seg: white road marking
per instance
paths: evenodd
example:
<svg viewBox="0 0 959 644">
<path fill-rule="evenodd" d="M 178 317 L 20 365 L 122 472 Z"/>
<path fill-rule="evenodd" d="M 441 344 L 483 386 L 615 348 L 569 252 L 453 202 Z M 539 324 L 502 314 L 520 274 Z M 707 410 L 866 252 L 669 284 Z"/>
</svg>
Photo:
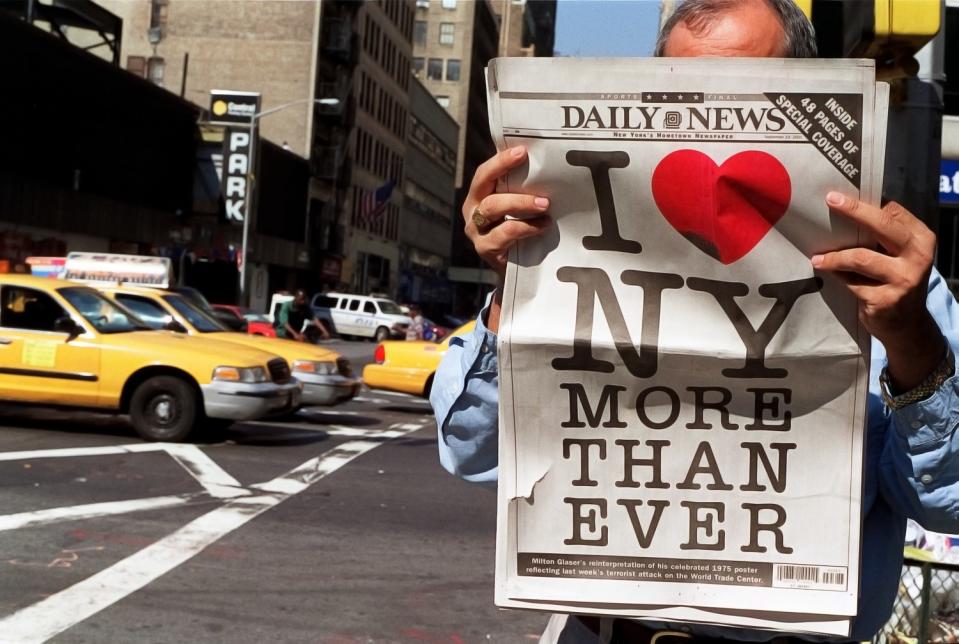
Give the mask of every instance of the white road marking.
<svg viewBox="0 0 959 644">
<path fill-rule="evenodd" d="M 66 521 L 73 521 L 177 506 L 203 502 L 210 503 L 211 497 L 205 492 L 175 495 L 110 502 L 104 502 L 53 508 L 0 516 L 0 531 L 7 531 L 27 527 L 32 527 Z"/>
<path fill-rule="evenodd" d="M 138 444 L 69 448 L 46 450 L 34 450 L 15 452 L 0 452 L 0 461 L 22 460 L 46 458 L 71 457 L 93 456 L 160 451 L 166 451 L 171 444 L 165 443 L 138 443 Z"/>
<path fill-rule="evenodd" d="M 205 453 L 195 445 L 187 444 L 169 444 L 165 450 L 213 496 L 219 498 L 232 498 L 248 494 L 241 484 L 218 465 Z"/>
<path fill-rule="evenodd" d="M 210 545 L 272 507 L 302 491 L 360 455 L 382 444 L 378 441 L 355 440 L 347 442 L 294 468 L 286 474 L 253 487 L 262 493 L 231 500 L 224 505 L 201 516 L 178 530 L 108 568 L 68 588 L 0 620 L 0 642 L 24 644 L 46 641 L 142 588 L 190 559 Z M 394 427 L 377 435 L 383 438 L 394 438 L 415 430 Z M 40 452 L 29 457 L 43 457 Z"/>
</svg>

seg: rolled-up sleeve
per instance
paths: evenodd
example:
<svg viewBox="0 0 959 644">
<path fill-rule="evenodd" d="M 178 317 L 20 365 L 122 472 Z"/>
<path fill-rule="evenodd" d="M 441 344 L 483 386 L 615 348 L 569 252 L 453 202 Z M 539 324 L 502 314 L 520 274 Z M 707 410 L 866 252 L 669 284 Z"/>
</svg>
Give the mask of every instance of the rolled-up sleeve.
<svg viewBox="0 0 959 644">
<path fill-rule="evenodd" d="M 495 485 L 498 473 L 498 366 L 496 352 L 496 336 L 487 329 L 483 322 L 485 308 L 477 320 L 476 328 L 469 335 L 452 338 L 447 351 L 437 370 L 431 391 L 430 399 L 436 419 L 440 462 L 449 472 L 471 482 Z"/>
</svg>

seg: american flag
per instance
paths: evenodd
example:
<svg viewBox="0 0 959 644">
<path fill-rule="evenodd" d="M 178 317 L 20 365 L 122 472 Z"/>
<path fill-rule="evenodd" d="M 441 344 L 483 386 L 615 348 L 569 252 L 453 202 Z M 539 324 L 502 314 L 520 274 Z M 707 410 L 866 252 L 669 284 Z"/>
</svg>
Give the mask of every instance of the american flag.
<svg viewBox="0 0 959 644">
<path fill-rule="evenodd" d="M 383 212 L 386 209 L 395 186 L 395 181 L 389 181 L 372 192 L 367 193 L 362 199 L 360 212 L 363 219 L 370 223 L 374 222 Z"/>
</svg>

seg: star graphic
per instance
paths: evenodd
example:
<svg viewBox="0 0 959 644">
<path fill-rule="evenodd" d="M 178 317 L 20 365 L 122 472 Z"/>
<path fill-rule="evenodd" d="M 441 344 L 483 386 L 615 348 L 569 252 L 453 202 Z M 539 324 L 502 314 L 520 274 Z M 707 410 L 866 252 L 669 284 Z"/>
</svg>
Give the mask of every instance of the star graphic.
<svg viewBox="0 0 959 644">
<path fill-rule="evenodd" d="M 699 99 L 699 95 L 698 94 L 694 94 L 693 98 L 694 100 L 698 100 Z"/>
<path fill-rule="evenodd" d="M 682 94 L 679 94 L 678 96 L 678 100 L 683 100 L 683 98 L 684 98 Z"/>
<path fill-rule="evenodd" d="M 667 95 L 665 94 L 662 95 L 662 100 L 667 100 Z"/>
<path fill-rule="evenodd" d="M 652 95 L 651 94 L 647 94 L 646 97 L 647 100 L 651 100 L 652 99 Z"/>
</svg>

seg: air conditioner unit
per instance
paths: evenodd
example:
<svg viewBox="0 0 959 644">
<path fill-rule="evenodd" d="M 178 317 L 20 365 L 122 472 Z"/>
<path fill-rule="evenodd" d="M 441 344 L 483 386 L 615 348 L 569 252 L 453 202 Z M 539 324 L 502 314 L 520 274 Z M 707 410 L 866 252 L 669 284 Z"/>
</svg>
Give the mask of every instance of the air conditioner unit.
<svg viewBox="0 0 959 644">
<path fill-rule="evenodd" d="M 163 36 L 163 32 L 161 27 L 153 27 L 148 29 L 148 40 L 151 45 L 157 45 L 161 41 Z"/>
<path fill-rule="evenodd" d="M 428 9 L 429 7 L 429 0 L 416 0 L 416 8 Z"/>
</svg>

